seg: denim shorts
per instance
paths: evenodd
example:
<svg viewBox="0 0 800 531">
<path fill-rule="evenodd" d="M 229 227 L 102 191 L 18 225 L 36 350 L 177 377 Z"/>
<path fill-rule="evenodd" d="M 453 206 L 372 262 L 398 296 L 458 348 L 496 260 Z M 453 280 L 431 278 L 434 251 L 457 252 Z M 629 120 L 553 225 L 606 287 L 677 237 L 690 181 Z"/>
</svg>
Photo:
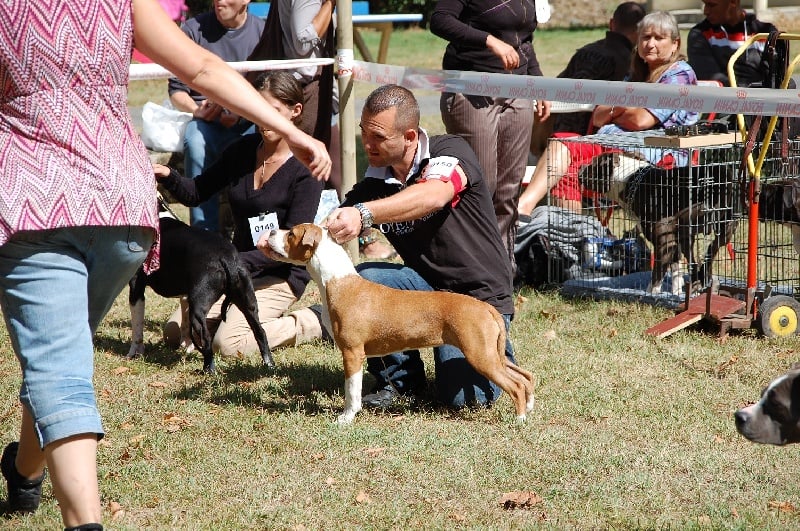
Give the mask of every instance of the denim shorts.
<svg viewBox="0 0 800 531">
<path fill-rule="evenodd" d="M 93 334 L 116 298 L 144 260 L 152 244 L 154 233 L 147 227 L 77 227 L 17 233 L 0 248 L 0 303 L 12 344 L 22 369 L 21 403 L 31 413 L 42 448 L 55 441 L 78 434 L 95 433 L 102 438 L 103 430 L 96 404 L 92 380 L 94 355 Z"/>
</svg>

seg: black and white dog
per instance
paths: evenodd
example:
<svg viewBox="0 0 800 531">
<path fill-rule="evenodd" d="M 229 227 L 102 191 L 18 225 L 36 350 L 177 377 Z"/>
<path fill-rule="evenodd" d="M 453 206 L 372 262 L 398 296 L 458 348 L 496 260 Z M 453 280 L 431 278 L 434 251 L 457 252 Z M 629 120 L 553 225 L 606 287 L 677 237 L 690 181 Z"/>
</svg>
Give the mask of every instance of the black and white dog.
<svg viewBox="0 0 800 531">
<path fill-rule="evenodd" d="M 627 212 L 636 218 L 643 236 L 654 246 L 655 262 L 647 293 L 660 293 L 662 281 L 668 270 L 672 274 L 672 294 L 679 295 L 683 292 L 683 276 L 679 266 L 683 255 L 692 266 L 690 289 L 694 291 L 711 283 L 711 263 L 719 250 L 731 240 L 736 224 L 734 213 L 734 195 L 730 189 L 732 175 L 729 165 L 681 167 L 665 169 L 653 165 L 635 154 L 618 152 L 607 152 L 596 156 L 590 163 L 579 170 L 579 181 L 587 189 L 601 194 L 615 201 Z M 694 240 L 699 233 L 714 235 L 707 248 L 701 264 L 696 264 L 693 254 Z"/>
<path fill-rule="evenodd" d="M 794 249 L 800 255 L 800 179 L 791 178 L 771 181 L 762 181 L 758 206 L 758 216 L 760 221 L 772 221 L 786 225 L 791 228 Z"/>
<path fill-rule="evenodd" d="M 216 232 L 191 227 L 177 219 L 162 202 L 160 216 L 161 245 L 160 250 L 160 268 L 148 276 L 141 267 L 129 283 L 129 301 L 131 309 L 132 333 L 132 343 L 127 357 L 132 358 L 142 354 L 144 349 L 143 339 L 145 286 L 150 286 L 153 291 L 163 297 L 175 297 L 188 296 L 188 316 L 184 316 L 184 323 L 188 322 L 191 341 L 203 355 L 204 371 L 214 372 L 214 354 L 212 348 L 212 339 L 206 323 L 206 316 L 213 303 L 225 294 L 226 300 L 223 306 L 223 317 L 230 302 L 242 311 L 255 336 L 264 364 L 270 367 L 274 365 L 265 331 L 259 321 L 257 304 L 251 277 L 239 258 L 238 252 L 232 243 Z"/>
<path fill-rule="evenodd" d="M 779 445 L 800 442 L 800 367 L 796 363 L 790 371 L 774 380 L 764 389 L 758 402 L 738 410 L 734 414 L 735 424 L 739 433 L 747 439 L 757 443 Z"/>
</svg>

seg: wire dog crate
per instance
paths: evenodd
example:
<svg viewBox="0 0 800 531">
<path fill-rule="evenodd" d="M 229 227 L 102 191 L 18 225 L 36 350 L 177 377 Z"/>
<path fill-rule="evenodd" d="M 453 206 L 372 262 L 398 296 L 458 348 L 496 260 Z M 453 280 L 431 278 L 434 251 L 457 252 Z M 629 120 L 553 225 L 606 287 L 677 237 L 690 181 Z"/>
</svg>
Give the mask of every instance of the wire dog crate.
<svg viewBox="0 0 800 531">
<path fill-rule="evenodd" d="M 559 186 L 552 188 L 548 196 L 548 235 L 558 234 L 565 224 L 576 226 L 575 220 L 580 218 L 589 229 L 579 238 L 573 239 L 572 260 L 551 261 L 549 282 L 561 285 L 562 292 L 569 295 L 642 300 L 649 303 L 677 307 L 712 285 L 718 276 L 738 276 L 737 248 L 746 237 L 746 230 L 742 231 L 743 197 L 737 174 L 741 153 L 733 133 L 678 137 L 659 132 L 649 131 L 612 135 L 592 135 L 567 139 L 552 139 L 549 146 L 548 171 L 549 176 L 564 175 Z M 581 197 L 579 214 L 574 198 L 576 186 Z M 559 187 L 566 182 L 572 194 Z"/>
<path fill-rule="evenodd" d="M 800 331 L 800 258 L 800 215 L 798 211 L 800 192 L 800 122 L 795 118 L 772 116 L 746 117 L 738 114 L 737 123 L 745 143 L 742 152 L 742 166 L 747 169 L 744 189 L 747 236 L 739 246 L 731 276 L 721 278 L 719 292 L 708 291 L 698 304 L 687 303 L 686 308 L 674 318 L 649 329 L 648 333 L 662 337 L 686 322 L 707 318 L 719 324 L 721 336 L 731 329 L 756 327 L 767 337 L 797 335 Z M 727 67 L 732 86 L 736 86 L 735 62 L 749 47 L 758 42 L 765 42 L 762 58 L 768 67 L 762 86 L 786 89 L 792 81 L 792 74 L 800 59 L 800 55 L 789 61 L 790 41 L 800 39 L 800 35 L 774 33 L 753 35 L 732 56 Z"/>
</svg>

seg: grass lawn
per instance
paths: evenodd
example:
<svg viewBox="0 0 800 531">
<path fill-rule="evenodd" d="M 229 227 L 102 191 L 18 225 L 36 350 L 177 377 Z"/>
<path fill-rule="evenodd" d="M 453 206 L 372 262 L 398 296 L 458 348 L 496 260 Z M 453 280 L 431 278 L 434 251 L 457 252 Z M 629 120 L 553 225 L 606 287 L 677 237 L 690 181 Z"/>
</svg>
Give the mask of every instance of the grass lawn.
<svg viewBox="0 0 800 531">
<path fill-rule="evenodd" d="M 510 400 L 505 396 L 490 410 L 451 412 L 435 406 L 431 391 L 418 400 L 384 413 L 361 412 L 352 425 L 342 428 L 333 423 L 344 402 L 340 353 L 320 343 L 275 350 L 276 370 L 263 369 L 257 357 L 218 360 L 218 375 L 201 375 L 201 356 L 167 349 L 160 341 L 160 327 L 177 304 L 148 292 L 144 358 L 126 362 L 130 333 L 127 293 L 121 294 L 97 334 L 95 384 L 107 434 L 99 449 L 99 474 L 108 529 L 594 529 L 797 529 L 800 524 L 800 486 L 796 473 L 800 446 L 781 448 L 753 445 L 736 434 L 731 415 L 735 409 L 757 398 L 762 386 L 797 359 L 798 339 L 764 340 L 750 329 L 720 340 L 715 334 L 692 329 L 658 340 L 644 336 L 642 331 L 672 315 L 668 310 L 632 303 L 564 299 L 556 292 L 536 292 L 526 289 L 519 293 L 512 337 L 520 364 L 535 373 L 537 404 L 526 425 L 516 425 Z M 18 437 L 20 372 L 4 327 L 0 328 L 0 432 L 3 444 Z M 389 52 L 389 62 L 437 68 L 444 45 L 425 31 L 397 31 Z M 537 45 L 546 75 L 556 75 L 574 49 L 603 32 L 550 31 L 537 34 Z M 52 529 L 60 527 L 59 511 L 48 480 L 39 512 L 26 516 L 0 516 L 0 529 Z M 131 88 L 132 105 L 151 99 L 148 90 L 163 100 L 163 87 L 148 83 Z M 319 297 L 312 283 L 301 305 Z M 431 371 L 430 352 L 423 354 Z"/>
</svg>

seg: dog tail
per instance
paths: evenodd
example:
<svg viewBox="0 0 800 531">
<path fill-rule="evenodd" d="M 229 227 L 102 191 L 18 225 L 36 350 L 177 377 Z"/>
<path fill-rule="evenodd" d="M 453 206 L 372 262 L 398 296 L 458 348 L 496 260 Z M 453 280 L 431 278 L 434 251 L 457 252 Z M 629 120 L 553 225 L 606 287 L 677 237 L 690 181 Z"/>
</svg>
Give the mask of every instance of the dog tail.
<svg viewBox="0 0 800 531">
<path fill-rule="evenodd" d="M 232 303 L 229 298 L 227 294 L 226 294 L 223 299 L 221 310 L 220 317 L 222 321 L 226 321 L 227 311 L 230 306 Z"/>
</svg>

